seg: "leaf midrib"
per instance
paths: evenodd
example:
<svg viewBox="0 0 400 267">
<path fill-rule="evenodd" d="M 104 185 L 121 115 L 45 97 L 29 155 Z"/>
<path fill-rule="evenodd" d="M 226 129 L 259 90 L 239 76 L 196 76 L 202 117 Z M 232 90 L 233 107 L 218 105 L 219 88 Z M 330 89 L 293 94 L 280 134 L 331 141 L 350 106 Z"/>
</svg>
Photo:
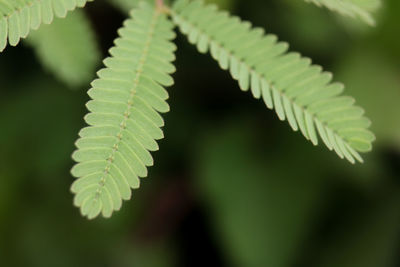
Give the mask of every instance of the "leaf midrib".
<svg viewBox="0 0 400 267">
<path fill-rule="evenodd" d="M 109 173 L 109 169 L 113 162 L 115 155 L 118 150 L 119 145 L 122 141 L 123 133 L 126 129 L 126 124 L 129 119 L 130 115 L 130 111 L 133 105 L 133 99 L 136 93 L 136 89 L 139 84 L 140 78 L 143 72 L 143 68 L 145 64 L 148 55 L 148 51 L 154 34 L 157 21 L 160 16 L 160 12 L 157 10 L 155 10 L 150 25 L 148 32 L 148 38 L 142 51 L 142 55 L 140 59 L 137 67 L 135 71 L 135 76 L 133 80 L 134 83 L 132 88 L 130 91 L 130 96 L 127 102 L 127 107 L 123 115 L 124 117 L 120 124 L 119 131 L 116 135 L 117 141 L 113 146 L 110 156 L 106 159 L 107 163 L 103 171 L 103 175 L 98 184 L 100 186 L 96 191 L 94 200 L 97 201 L 99 198 L 103 188 L 105 185 L 105 179 Z"/>
</svg>

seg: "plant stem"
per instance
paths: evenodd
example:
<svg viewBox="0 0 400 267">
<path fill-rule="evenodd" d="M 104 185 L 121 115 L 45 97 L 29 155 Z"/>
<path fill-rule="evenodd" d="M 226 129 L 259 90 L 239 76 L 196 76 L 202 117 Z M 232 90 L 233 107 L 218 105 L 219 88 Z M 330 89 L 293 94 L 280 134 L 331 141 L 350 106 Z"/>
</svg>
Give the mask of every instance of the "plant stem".
<svg viewBox="0 0 400 267">
<path fill-rule="evenodd" d="M 156 8 L 160 13 L 168 14 L 169 12 L 168 7 L 164 5 L 164 0 L 155 0 Z"/>
<path fill-rule="evenodd" d="M 156 5 L 158 8 L 162 8 L 164 5 L 164 1 L 162 0 L 154 0 L 156 1 Z"/>
</svg>

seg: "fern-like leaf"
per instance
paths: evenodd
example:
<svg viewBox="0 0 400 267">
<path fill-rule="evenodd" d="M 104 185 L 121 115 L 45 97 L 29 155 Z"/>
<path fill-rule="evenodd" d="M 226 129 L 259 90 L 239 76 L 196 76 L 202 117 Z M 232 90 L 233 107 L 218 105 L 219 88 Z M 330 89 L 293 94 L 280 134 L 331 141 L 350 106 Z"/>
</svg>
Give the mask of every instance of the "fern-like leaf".
<svg viewBox="0 0 400 267">
<path fill-rule="evenodd" d="M 51 25 L 44 25 L 38 30 L 32 32 L 26 40 L 34 49 L 40 61 L 46 69 L 55 74 L 55 76 L 70 86 L 78 86 L 88 82 L 93 78 L 95 69 L 100 61 L 100 52 L 95 39 L 95 35 L 88 19 L 82 10 L 76 10 L 70 14 L 64 19 L 56 18 Z"/>
<path fill-rule="evenodd" d="M 194 1 L 178 0 L 170 12 L 175 22 L 183 33 L 188 36 L 189 43 L 196 44 L 201 54 L 210 51 L 213 58 L 218 61 L 221 68 L 225 70 L 229 70 L 234 79 L 238 81 L 241 89 L 246 92 L 250 89 L 255 98 L 263 98 L 268 108 L 274 109 L 281 120 L 287 120 L 294 131 L 300 130 L 314 145 L 318 144 L 317 132 L 329 149 L 335 151 L 341 158 L 345 158 L 354 164 L 356 160 L 363 162 L 358 152 L 366 152 L 372 149 L 371 144 L 375 137 L 368 129 L 370 122 L 367 118 L 363 117 L 364 111 L 355 105 L 352 98 L 340 95 L 343 90 L 343 85 L 338 83 L 331 83 L 332 75 L 322 71 L 321 67 L 312 65 L 310 59 L 301 57 L 299 53 L 287 52 L 288 47 L 286 43 L 278 42 L 275 35 L 265 35 L 263 30 L 259 28 L 252 28 L 250 22 L 241 22 L 239 18 L 230 16 L 227 12 L 220 12 L 215 5 L 206 5 L 201 1 Z"/>
<path fill-rule="evenodd" d="M 7 44 L 7 40 L 10 45 L 15 46 L 19 43 L 20 39 L 27 37 L 31 29 L 37 30 L 41 24 L 50 24 L 53 20 L 54 16 L 59 17 L 65 17 L 68 11 L 72 11 L 77 7 L 83 7 L 88 2 L 93 0 L 0 0 L 0 52 L 4 50 Z"/>
<path fill-rule="evenodd" d="M 329 9 L 333 11 L 337 12 L 345 16 L 348 16 L 353 18 L 357 17 L 366 23 L 370 25 L 375 25 L 375 21 L 371 13 L 377 9 L 380 5 L 380 0 L 304 0 L 307 2 L 313 3 L 318 6 L 324 6 Z"/>
<path fill-rule="evenodd" d="M 171 41 L 175 36 L 173 30 L 174 26 L 159 9 L 145 3 L 141 3 L 140 7 L 131 12 L 132 17 L 124 22 L 124 27 L 119 30 L 120 38 L 116 39 L 114 47 L 109 50 L 112 56 L 104 60 L 106 67 L 98 72 L 99 78 L 92 83 L 92 87 L 87 94 L 93 99 L 86 104 L 90 112 L 84 119 L 90 126 L 80 131 L 80 138 L 76 143 L 78 149 L 73 155 L 73 159 L 79 163 L 72 168 L 72 174 L 78 178 L 73 184 L 71 190 L 75 193 L 74 204 L 81 208 L 81 213 L 89 218 L 94 218 L 101 213 L 105 217 L 110 217 L 113 211 L 119 210 L 123 200 L 131 199 L 131 188 L 138 188 L 140 183 L 139 177 L 147 177 L 147 167 L 153 165 L 153 160 L 149 151 L 159 150 L 155 140 L 163 138 L 163 133 L 160 128 L 165 124 L 158 112 L 166 112 L 170 110 L 166 100 L 169 93 L 162 87 L 173 85 L 173 80 L 169 74 L 174 72 L 175 68 L 171 63 L 174 59 L 175 46 Z"/>
</svg>

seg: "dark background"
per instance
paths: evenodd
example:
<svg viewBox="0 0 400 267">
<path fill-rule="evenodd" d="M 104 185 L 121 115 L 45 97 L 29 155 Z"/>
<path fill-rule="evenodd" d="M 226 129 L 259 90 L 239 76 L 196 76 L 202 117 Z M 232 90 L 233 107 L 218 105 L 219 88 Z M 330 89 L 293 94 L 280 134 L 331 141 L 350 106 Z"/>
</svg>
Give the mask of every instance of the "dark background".
<svg viewBox="0 0 400 267">
<path fill-rule="evenodd" d="M 72 204 L 73 195 L 68 191 L 73 180 L 69 172 L 73 164 L 71 157 L 79 129 L 84 126 L 85 105 L 90 81 L 84 86 L 71 89 L 43 69 L 30 46 L 8 47 L 0 57 L 0 266 L 110 266 L 167 267 L 171 266 L 378 267 L 400 266 L 400 1 L 387 0 L 376 15 L 377 27 L 371 27 L 298 0 L 226 0 L 217 2 L 243 18 L 290 43 L 292 49 L 312 58 L 314 62 L 335 73 L 335 80 L 346 83 L 346 94 L 354 96 L 373 122 L 372 129 L 377 137 L 373 152 L 365 155 L 365 164 L 350 165 L 322 146 L 314 147 L 299 134 L 294 132 L 260 101 L 254 100 L 249 93 L 242 93 L 235 82 L 208 56 L 198 54 L 180 34 L 176 41 L 178 47 L 174 87 L 169 88 L 171 112 L 166 115 L 165 139 L 160 142 L 160 151 L 154 153 L 155 166 L 150 169 L 149 177 L 142 180 L 141 189 L 133 191 L 133 198 L 109 219 L 86 220 Z M 97 40 L 105 58 L 125 14 L 103 0 L 88 4 L 85 9 L 97 34 Z M 101 57 L 96 67 L 101 68 Z"/>
</svg>

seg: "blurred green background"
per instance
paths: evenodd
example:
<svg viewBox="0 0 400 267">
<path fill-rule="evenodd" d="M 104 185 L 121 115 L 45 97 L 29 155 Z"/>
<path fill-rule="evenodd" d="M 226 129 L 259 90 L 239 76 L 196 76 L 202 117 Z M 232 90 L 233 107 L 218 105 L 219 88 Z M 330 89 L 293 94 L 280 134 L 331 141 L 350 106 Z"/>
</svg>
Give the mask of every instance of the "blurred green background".
<svg viewBox="0 0 400 267">
<path fill-rule="evenodd" d="M 322 146 L 314 147 L 298 133 L 294 133 L 259 101 L 240 91 L 236 83 L 208 57 L 197 53 L 182 36 L 178 35 L 176 85 L 169 89 L 171 112 L 166 115 L 165 139 L 160 142 L 160 151 L 154 153 L 156 163 L 133 196 L 111 219 L 85 220 L 73 206 L 69 187 L 73 180 L 69 172 L 73 163 L 70 156 L 79 130 L 84 124 L 83 119 L 90 80 L 95 77 L 95 69 L 86 72 L 84 83 L 66 82 L 62 78 L 74 76 L 52 74 L 50 62 L 42 68 L 40 51 L 32 49 L 40 37 L 33 37 L 16 48 L 8 47 L 0 56 L 0 266 L 62 266 L 168 267 L 172 266 L 371 267 L 400 267 L 400 1 L 386 0 L 376 15 L 377 27 L 371 27 L 298 0 L 209 0 L 278 36 L 289 43 L 292 49 L 312 58 L 314 62 L 335 73 L 335 80 L 346 83 L 346 94 L 354 96 L 373 122 L 372 128 L 377 137 L 373 152 L 365 156 L 366 163 L 352 166 Z M 90 39 L 78 33 L 70 42 L 88 47 L 89 60 L 98 70 L 126 14 L 108 1 L 98 1 L 88 4 L 85 12 L 95 33 Z M 68 46 L 60 60 L 73 64 L 80 58 L 68 57 Z M 65 30 L 73 29 L 68 22 L 59 22 Z M 64 43 L 54 41 L 57 48 Z"/>
</svg>

